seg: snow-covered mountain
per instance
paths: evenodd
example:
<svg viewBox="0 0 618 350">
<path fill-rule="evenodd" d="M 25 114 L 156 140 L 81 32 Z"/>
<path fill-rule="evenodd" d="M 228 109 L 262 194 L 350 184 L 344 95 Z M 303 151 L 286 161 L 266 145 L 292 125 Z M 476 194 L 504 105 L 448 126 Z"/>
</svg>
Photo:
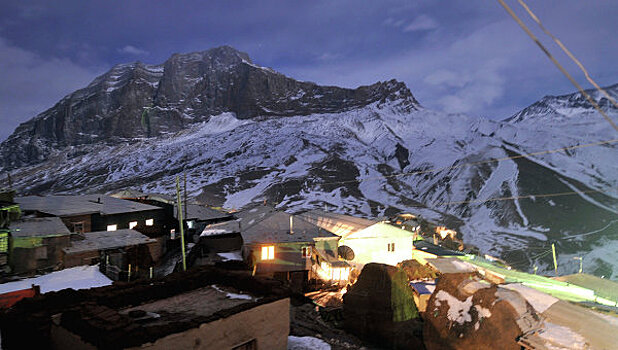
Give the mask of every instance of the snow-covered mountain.
<svg viewBox="0 0 618 350">
<path fill-rule="evenodd" d="M 483 251 L 502 256 L 516 267 L 526 269 L 537 263 L 541 271 L 551 270 L 550 242 L 556 242 L 561 273 L 574 273 L 580 265 L 572 257 L 583 256 L 585 271 L 614 278 L 618 277 L 618 161 L 615 142 L 551 153 L 493 161 L 529 153 L 616 139 L 615 132 L 578 94 L 545 98 L 503 122 L 432 111 L 421 107 L 404 84 L 393 80 L 351 90 L 297 81 L 252 63 L 247 55 L 226 47 L 198 53 L 175 55 L 159 67 L 137 64 L 118 66 L 20 127 L 0 147 L 3 169 L 10 170 L 17 187 L 24 193 L 109 192 L 129 187 L 148 192 L 172 193 L 176 175 L 187 173 L 189 193 L 206 202 L 233 208 L 264 199 L 292 211 L 318 207 L 376 218 L 400 211 L 410 211 L 460 230 L 466 242 L 479 246 Z M 618 111 L 596 94 L 598 100 L 614 119 Z M 575 191 L 579 194 L 547 197 L 541 195 Z M 489 202 L 494 197 L 523 197 Z M 616 97 L 618 86 L 607 88 Z"/>
</svg>

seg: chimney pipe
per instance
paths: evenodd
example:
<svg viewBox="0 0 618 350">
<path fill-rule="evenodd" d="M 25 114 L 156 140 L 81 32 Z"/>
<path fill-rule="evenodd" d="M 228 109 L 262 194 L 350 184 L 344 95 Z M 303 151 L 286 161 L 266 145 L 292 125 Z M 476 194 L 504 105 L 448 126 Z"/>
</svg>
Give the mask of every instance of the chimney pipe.
<svg viewBox="0 0 618 350">
<path fill-rule="evenodd" d="M 291 236 L 293 233 L 293 217 L 294 216 L 290 215 L 290 229 L 289 231 Z"/>
</svg>

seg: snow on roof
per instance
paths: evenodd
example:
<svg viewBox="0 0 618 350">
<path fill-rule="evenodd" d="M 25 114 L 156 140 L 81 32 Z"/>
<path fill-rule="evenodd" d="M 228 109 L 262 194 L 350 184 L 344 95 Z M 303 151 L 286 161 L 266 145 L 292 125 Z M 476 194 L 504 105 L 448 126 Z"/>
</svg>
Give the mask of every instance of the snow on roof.
<svg viewBox="0 0 618 350">
<path fill-rule="evenodd" d="M 236 251 L 221 253 L 216 253 L 225 261 L 231 261 L 229 260 L 236 261 L 243 261 L 243 260 L 240 249 Z"/>
<path fill-rule="evenodd" d="M 93 266 L 81 266 L 53 272 L 49 274 L 7 283 L 0 284 L 0 293 L 5 293 L 30 288 L 33 284 L 40 286 L 41 293 L 45 293 L 70 288 L 77 290 L 97 287 L 111 285 L 112 281 L 100 272 L 97 264 Z"/>
<path fill-rule="evenodd" d="M 431 259 L 428 260 L 428 264 L 437 270 L 441 273 L 460 273 L 473 272 L 477 269 L 472 265 L 456 258 L 448 257 L 450 258 L 445 258 L 441 258 Z"/>
<path fill-rule="evenodd" d="M 518 283 L 511 283 L 509 284 L 502 285 L 502 287 L 519 292 L 534 308 L 538 313 L 541 313 L 548 309 L 548 308 L 560 299 L 554 297 L 550 295 L 529 287 L 523 285 Z"/>
<path fill-rule="evenodd" d="M 211 236 L 218 235 L 235 233 L 239 233 L 240 231 L 239 221 L 235 220 L 227 221 L 219 223 L 207 225 L 199 236 Z"/>
</svg>

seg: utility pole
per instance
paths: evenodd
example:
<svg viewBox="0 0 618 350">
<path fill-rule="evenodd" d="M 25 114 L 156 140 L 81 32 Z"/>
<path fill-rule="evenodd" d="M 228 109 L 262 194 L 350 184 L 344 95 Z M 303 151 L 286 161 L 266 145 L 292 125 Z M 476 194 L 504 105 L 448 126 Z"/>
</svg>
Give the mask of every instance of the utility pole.
<svg viewBox="0 0 618 350">
<path fill-rule="evenodd" d="M 177 194 L 178 214 L 178 219 L 180 228 L 181 244 L 182 259 L 183 267 L 183 271 L 186 271 L 186 256 L 185 252 L 184 229 L 182 205 L 180 190 L 180 180 L 179 176 L 176 176 L 176 190 Z"/>
<path fill-rule="evenodd" d="M 187 212 L 188 211 L 187 206 L 187 177 L 186 172 L 183 172 L 184 178 L 184 217 L 185 219 L 188 217 Z"/>
<path fill-rule="evenodd" d="M 558 274 L 557 267 L 558 269 L 557 260 L 555 246 L 555 245 L 556 244 L 552 243 L 552 247 L 553 259 L 555 270 L 555 276 L 558 276 Z"/>
</svg>

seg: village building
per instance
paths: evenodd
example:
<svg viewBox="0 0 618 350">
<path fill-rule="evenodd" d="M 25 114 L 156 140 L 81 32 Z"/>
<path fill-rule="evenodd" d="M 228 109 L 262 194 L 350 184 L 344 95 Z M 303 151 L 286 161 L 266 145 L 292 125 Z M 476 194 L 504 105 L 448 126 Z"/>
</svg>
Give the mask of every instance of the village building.
<svg viewBox="0 0 618 350">
<path fill-rule="evenodd" d="M 182 205 L 183 213 L 183 218 L 185 225 L 185 229 L 186 237 L 191 239 L 194 243 L 198 241 L 200 235 L 207 226 L 222 222 L 233 220 L 234 216 L 230 213 L 220 210 L 216 210 L 200 204 L 192 203 L 188 203 Z M 174 214 L 178 220 L 178 207 L 176 203 L 174 206 Z"/>
<path fill-rule="evenodd" d="M 161 207 L 103 195 L 74 195 L 70 196 L 35 196 L 17 197 L 15 200 L 26 214 L 42 217 L 59 217 L 70 231 L 76 234 L 106 231 L 116 231 L 122 229 L 133 229 L 149 237 L 157 240 L 160 247 L 158 253 L 154 254 L 153 259 L 157 260 L 167 249 L 170 234 L 177 226 L 172 214 L 173 207 L 167 209 Z"/>
<path fill-rule="evenodd" d="M 14 201 L 13 192 L 7 192 L 0 192 L 0 275 L 4 275 L 10 272 L 10 268 L 8 262 L 10 227 L 9 229 L 11 221 L 19 220 L 21 213 L 19 206 Z"/>
<path fill-rule="evenodd" d="M 332 232 L 341 237 L 339 244 L 340 250 L 348 250 L 351 258 L 349 262 L 359 267 L 372 262 L 394 265 L 402 261 L 412 259 L 413 241 L 414 233 L 398 228 L 386 223 L 318 210 L 314 210 L 298 214 L 301 218 L 328 231 Z M 348 248 L 341 249 L 342 245 Z"/>
<path fill-rule="evenodd" d="M 10 231 L 9 250 L 8 256 L 12 274 L 28 274 L 46 272 L 62 268 L 63 262 L 63 254 L 62 249 L 70 245 L 70 238 L 71 234 L 60 218 L 54 217 L 45 217 L 41 218 L 23 218 L 17 221 L 12 221 L 9 227 Z"/>
<path fill-rule="evenodd" d="M 229 271 L 208 267 L 202 267 L 153 281 L 147 280 L 85 290 L 76 295 L 74 291 L 66 290 L 56 293 L 44 294 L 30 302 L 28 306 L 19 304 L 8 312 L 0 321 L 3 349 L 40 348 L 71 349 L 184 349 L 189 348 L 212 349 L 267 349 L 286 350 L 290 326 L 290 292 L 274 281 L 251 276 L 245 272 Z"/>
<path fill-rule="evenodd" d="M 40 217 L 56 216 L 62 219 L 66 226 L 71 232 L 82 233 L 101 231 L 115 231 L 119 229 L 132 229 L 136 228 L 151 237 L 167 234 L 172 226 L 164 210 L 159 207 L 116 198 L 110 196 L 94 195 L 50 196 L 34 196 L 18 197 L 14 200 L 19 204 L 23 212 L 30 213 Z"/>
<path fill-rule="evenodd" d="M 64 267 L 69 268 L 74 266 L 99 264 L 101 272 L 111 279 L 117 281 L 140 277 L 148 277 L 156 259 L 160 254 L 160 249 L 157 241 L 134 230 L 123 229 L 115 231 L 109 231 L 91 232 L 73 240 L 70 246 L 63 249 L 64 255 Z"/>
<path fill-rule="evenodd" d="M 213 253 L 237 251 L 241 250 L 243 243 L 240 227 L 240 223 L 237 219 L 223 222 L 206 225 L 201 232 L 197 240 L 198 245 Z"/>
<path fill-rule="evenodd" d="M 347 283 L 350 273 L 350 265 L 338 257 L 338 242 L 340 237 L 328 231 L 297 216 L 276 210 L 267 206 L 258 205 L 234 214 L 239 218 L 240 229 L 243 241 L 242 255 L 257 274 L 267 274 L 279 279 L 287 279 L 295 286 L 301 286 L 312 280 L 319 280 L 336 283 Z"/>
</svg>

